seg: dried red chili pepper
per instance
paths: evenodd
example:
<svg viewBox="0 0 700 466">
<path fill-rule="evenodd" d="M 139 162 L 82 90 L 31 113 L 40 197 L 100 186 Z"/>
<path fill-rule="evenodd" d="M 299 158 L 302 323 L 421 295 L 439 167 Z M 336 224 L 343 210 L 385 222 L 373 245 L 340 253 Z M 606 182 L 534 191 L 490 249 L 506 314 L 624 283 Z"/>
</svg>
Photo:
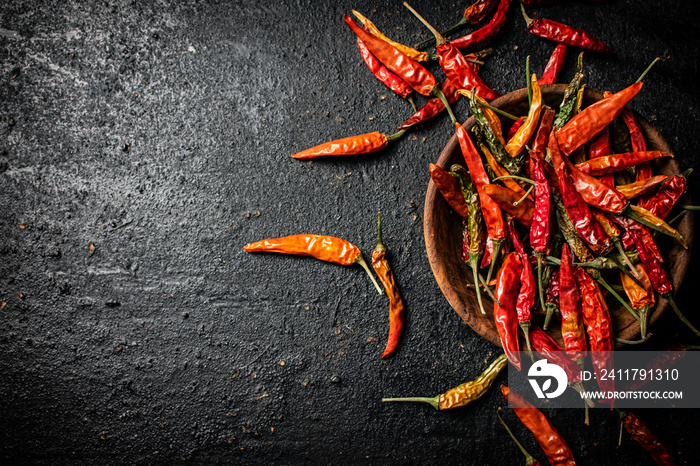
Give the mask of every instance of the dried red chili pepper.
<svg viewBox="0 0 700 466">
<path fill-rule="evenodd" d="M 667 450 L 655 436 L 643 421 L 630 411 L 625 412 L 618 410 L 622 425 L 625 429 L 640 446 L 649 453 L 658 465 L 672 466 L 676 464 Z"/>
<path fill-rule="evenodd" d="M 521 9 L 527 25 L 528 31 L 532 34 L 539 37 L 581 49 L 607 54 L 615 54 L 614 50 L 606 44 L 585 32 L 564 24 L 550 20 L 541 18 L 532 19 L 526 13 L 524 7 L 521 2 Z"/>
<path fill-rule="evenodd" d="M 477 74 L 469 64 L 456 46 L 449 42 L 406 2 L 404 4 L 433 34 L 437 43 L 437 50 L 438 62 L 446 77 L 458 87 L 470 91 L 474 90 L 479 96 L 488 101 L 493 100 L 501 96 L 501 94 L 489 88 Z"/>
<path fill-rule="evenodd" d="M 496 12 L 488 24 L 458 39 L 451 41 L 454 46 L 460 48 L 473 47 L 486 42 L 496 36 L 500 31 L 505 23 L 506 18 L 511 5 L 512 0 L 501 0 L 499 4 Z"/>
<path fill-rule="evenodd" d="M 615 387 L 614 379 L 605 376 L 613 371 L 613 354 L 614 346 L 612 321 L 604 298 L 600 289 L 595 281 L 580 267 L 575 267 L 574 272 L 581 302 L 581 314 L 586 328 L 593 366 L 596 373 L 596 379 L 601 392 L 614 392 Z M 614 401 L 613 397 L 607 402 L 612 408 Z"/>
<path fill-rule="evenodd" d="M 545 160 L 546 154 L 546 149 L 550 134 L 553 124 L 555 112 L 551 107 L 545 106 L 543 110 L 540 123 L 530 148 L 529 155 L 528 175 L 531 179 L 535 179 L 534 171 L 534 163 L 533 158 L 538 158 L 541 160 Z M 553 170 L 550 170 L 554 180 L 556 177 Z M 548 163 L 547 167 L 551 169 Z M 554 183 L 555 187 L 558 183 Z"/>
<path fill-rule="evenodd" d="M 372 54 L 358 36 L 357 41 L 358 48 L 365 63 L 373 75 L 381 82 L 398 95 L 407 100 L 415 108 L 415 103 L 412 96 L 412 89 L 400 78 L 389 70 L 378 60 Z"/>
<path fill-rule="evenodd" d="M 660 151 L 647 151 L 643 152 L 636 152 L 612 154 L 596 158 L 576 164 L 576 167 L 583 172 L 593 176 L 598 176 L 607 174 L 626 169 L 657 158 L 664 157 L 673 157 L 673 154 Z"/>
<path fill-rule="evenodd" d="M 609 155 L 611 154 L 611 149 L 609 137 L 609 127 L 605 127 L 601 132 L 596 135 L 589 141 L 588 148 L 588 158 L 593 159 Z M 613 174 L 599 176 L 600 181 L 610 187 L 615 187 L 615 180 Z"/>
<path fill-rule="evenodd" d="M 425 104 L 402 124 L 396 128 L 402 130 L 408 129 L 433 117 L 445 110 L 445 107 L 441 99 L 437 97 L 431 97 Z M 451 105 L 459 99 L 460 95 L 457 91 L 459 89 L 448 79 L 441 85 L 441 90 Z"/>
<path fill-rule="evenodd" d="M 535 303 L 536 285 L 529 258 L 524 249 L 523 244 L 513 226 L 512 219 L 509 222 L 509 227 L 510 237 L 515 250 L 519 256 L 522 266 L 520 278 L 520 287 L 516 302 L 516 307 L 517 321 L 524 335 L 528 351 L 532 352 L 529 336 L 529 329 L 532 317 L 531 310 Z"/>
<path fill-rule="evenodd" d="M 467 20 L 466 21 L 472 24 L 476 24 L 485 18 L 493 9 L 498 3 L 498 0 L 478 0 L 465 10 L 463 17 Z M 443 32 L 444 35 L 448 35 L 451 31 Z"/>
<path fill-rule="evenodd" d="M 538 280 L 538 287 L 541 306 L 543 313 L 548 313 L 545 307 L 544 290 L 544 286 L 542 281 L 543 269 L 542 258 L 549 248 L 550 229 L 551 191 L 550 187 L 546 180 L 542 166 L 544 163 L 539 157 L 531 157 L 534 164 L 535 192 L 535 202 L 533 212 L 533 219 L 529 237 L 531 246 L 537 259 Z"/>
<path fill-rule="evenodd" d="M 568 156 L 588 141 L 605 127 L 610 124 L 613 120 L 624 108 L 627 103 L 634 98 L 641 89 L 643 83 L 639 82 L 634 84 L 611 96 L 598 101 L 571 118 L 558 133 L 557 137 L 561 151 Z"/>
<path fill-rule="evenodd" d="M 489 197 L 504 211 L 513 217 L 519 222 L 529 228 L 532 224 L 534 209 L 534 203 L 526 197 L 524 198 L 514 191 L 508 188 L 493 184 L 489 184 L 482 187 L 483 192 Z"/>
<path fill-rule="evenodd" d="M 544 415 L 544 414 L 513 390 L 502 384 L 501 390 L 505 398 L 523 424 L 532 432 L 536 440 L 545 454 L 548 460 L 552 465 L 569 466 L 575 466 L 575 460 L 570 449 L 560 434 Z"/>
<path fill-rule="evenodd" d="M 371 279 L 379 294 L 384 294 L 373 276 L 358 247 L 345 240 L 335 237 L 323 235 L 302 234 L 266 239 L 244 245 L 246 252 L 272 252 L 286 254 L 310 256 L 320 260 L 344 265 L 358 264 L 363 267 Z"/>
<path fill-rule="evenodd" d="M 573 268 L 573 260 L 569 246 L 565 243 L 562 249 L 561 264 L 559 274 L 559 307 L 562 319 L 561 326 L 561 331 L 565 346 L 565 350 L 571 359 L 582 367 L 587 347 L 582 318 L 581 303 Z"/>
<path fill-rule="evenodd" d="M 521 370 L 521 363 L 519 351 L 518 328 L 516 305 L 519 289 L 522 264 L 518 254 L 513 252 L 506 255 L 497 276 L 495 291 L 496 302 L 494 304 L 494 318 L 502 346 L 511 364 L 517 369 Z"/>
<path fill-rule="evenodd" d="M 475 379 L 455 387 L 440 395 L 433 397 L 413 397 L 391 398 L 383 398 L 381 402 L 393 402 L 397 401 L 408 402 L 422 402 L 430 404 L 437 410 L 446 410 L 464 406 L 481 397 L 491 386 L 500 372 L 507 364 L 507 360 L 506 355 L 502 354 L 493 361 L 486 369 L 486 370 Z"/>
<path fill-rule="evenodd" d="M 634 265 L 641 286 L 625 274 L 620 273 L 621 282 L 626 294 L 629 299 L 632 306 L 639 316 L 640 328 L 640 335 L 643 340 L 647 334 L 648 314 L 655 302 L 654 290 L 650 280 L 641 263 Z"/>
<path fill-rule="evenodd" d="M 650 232 L 647 228 L 635 221 L 626 217 L 613 215 L 608 217 L 619 225 L 626 229 L 626 230 L 630 235 L 629 240 L 632 240 L 632 236 L 637 236 L 640 240 L 646 244 L 649 250 L 659 262 L 663 262 L 664 260 L 659 248 Z"/>
<path fill-rule="evenodd" d="M 500 406 L 497 411 L 497 415 L 500 421 L 518 448 L 523 454 L 525 456 L 526 466 L 540 466 L 541 463 L 532 456 L 522 445 L 515 436 L 503 419 L 500 413 L 503 410 Z"/>
<path fill-rule="evenodd" d="M 532 92 L 532 99 L 528 114 L 524 124 L 519 128 L 513 137 L 509 139 L 505 147 L 506 150 L 511 157 L 517 157 L 525 147 L 527 143 L 536 132 L 543 106 L 543 100 L 541 90 L 535 74 L 533 74 L 530 81 Z"/>
<path fill-rule="evenodd" d="M 386 346 L 381 357 L 384 358 L 393 352 L 398 344 L 404 323 L 404 306 L 398 290 L 391 267 L 386 256 L 387 248 L 382 244 L 381 227 L 381 213 L 378 216 L 378 242 L 372 254 L 372 267 L 379 278 L 383 286 L 390 301 L 389 312 L 390 328 Z"/>
<path fill-rule="evenodd" d="M 509 140 L 513 137 L 524 122 L 526 118 L 526 116 L 521 116 L 512 124 L 508 131 L 506 138 Z"/>
<path fill-rule="evenodd" d="M 368 19 L 355 10 L 351 11 L 358 19 L 369 33 L 375 37 L 391 45 L 409 57 L 418 62 L 427 62 L 435 59 L 435 56 L 425 52 L 419 51 L 411 47 L 401 44 L 390 39 L 385 35 Z"/>
<path fill-rule="evenodd" d="M 539 85 L 551 84 L 555 83 L 562 68 L 565 60 L 567 50 L 567 46 L 562 43 L 558 43 L 551 55 L 549 60 L 541 76 L 538 81 Z"/>
<path fill-rule="evenodd" d="M 392 135 L 388 135 L 378 132 L 373 132 L 344 138 L 324 143 L 291 155 L 293 158 L 302 159 L 311 159 L 323 156 L 338 156 L 368 154 L 379 151 L 387 147 L 389 143 L 394 141 L 402 136 L 406 130 L 402 130 Z"/>
<path fill-rule="evenodd" d="M 676 175 L 663 184 L 655 195 L 639 204 L 654 215 L 661 219 L 665 219 L 679 198 L 683 196 L 687 189 L 687 177 L 692 172 L 692 168 L 680 175 Z"/>
<path fill-rule="evenodd" d="M 550 137 L 548 147 L 553 164 L 558 176 L 558 185 L 560 194 L 568 216 L 571 220 L 578 234 L 594 252 L 600 255 L 604 255 L 609 252 L 612 246 L 609 239 L 601 227 L 595 220 L 588 206 L 576 189 L 566 168 L 558 146 L 557 137 L 556 133 L 552 133 Z"/>
<path fill-rule="evenodd" d="M 599 210 L 593 209 L 592 212 L 597 221 L 601 226 L 610 239 L 612 243 L 618 252 L 622 260 L 629 268 L 632 273 L 636 275 L 634 267 L 627 255 L 625 254 L 625 250 L 620 238 L 621 236 L 621 232 L 606 215 L 606 214 Z M 627 273 L 624 269 L 623 271 L 621 265 L 620 268 L 623 273 Z"/>
<path fill-rule="evenodd" d="M 464 218 L 468 218 L 469 214 L 467 205 L 464 199 L 459 181 L 447 171 L 435 164 L 430 163 L 429 168 L 431 179 L 451 208 L 459 215 Z"/>
<path fill-rule="evenodd" d="M 571 177 L 576 189 L 586 203 L 607 212 L 616 213 L 622 213 L 630 203 L 625 196 L 614 188 L 607 185 L 601 181 L 576 168 L 568 159 L 562 158 Z"/>
<path fill-rule="evenodd" d="M 531 199 L 535 199 L 525 191 L 515 180 L 510 174 L 495 158 L 488 148 L 482 144 L 480 148 L 486 159 L 488 165 L 499 180 L 508 188 L 515 192 L 521 197 L 527 196 Z"/>
<path fill-rule="evenodd" d="M 643 132 L 634 115 L 631 110 L 625 109 L 621 112 L 620 116 L 629 129 L 631 146 L 634 152 L 642 152 L 647 150 L 647 146 L 644 137 Z M 651 177 L 653 175 L 651 163 L 647 162 L 635 167 L 636 177 L 636 181 L 641 181 Z"/>
</svg>

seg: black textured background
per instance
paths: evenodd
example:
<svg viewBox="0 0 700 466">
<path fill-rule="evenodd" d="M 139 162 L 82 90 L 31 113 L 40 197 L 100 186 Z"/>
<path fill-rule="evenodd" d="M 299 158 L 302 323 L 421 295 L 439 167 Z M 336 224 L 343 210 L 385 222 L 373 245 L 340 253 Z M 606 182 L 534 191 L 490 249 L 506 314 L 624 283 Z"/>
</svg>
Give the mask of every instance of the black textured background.
<svg viewBox="0 0 700 466">
<path fill-rule="evenodd" d="M 446 116 L 425 125 L 378 155 L 308 162 L 290 159 L 289 154 L 331 139 L 377 130 L 389 133 L 411 113 L 409 105 L 375 81 L 359 57 L 354 37 L 341 18 L 355 7 L 391 37 L 407 44 L 427 36 L 425 30 L 398 1 L 203 2 L 191 1 L 0 2 L 0 428 L 0 463 L 12 464 L 348 464 L 522 464 L 522 458 L 496 419 L 496 407 L 506 405 L 497 389 L 455 412 L 438 413 L 427 405 L 381 404 L 381 396 L 434 395 L 476 376 L 499 351 L 461 322 L 440 293 L 427 262 L 422 231 L 423 201 L 428 181 L 427 164 L 435 160 L 453 131 Z M 683 169 L 698 164 L 698 2 L 610 0 L 601 2 L 567 1 L 529 10 L 532 17 L 546 17 L 583 28 L 619 51 L 614 58 L 586 54 L 587 84 L 594 89 L 617 91 L 632 83 L 654 57 L 662 57 L 632 105 L 666 137 Z M 383 213 L 384 238 L 406 306 L 406 328 L 396 354 L 381 360 L 388 326 L 386 297 L 378 295 L 359 267 L 347 268 L 307 258 L 245 253 L 241 247 L 248 241 L 296 233 L 322 233 L 346 238 L 368 252 L 374 247 L 377 210 Z M 619 423 L 615 412 L 593 410 L 591 427 L 583 426 L 581 410 L 547 411 L 582 464 L 651 464 L 649 457 L 625 434 L 618 448 Z M 516 4 L 480 75 L 502 94 L 523 87 L 525 58 L 530 54 L 533 71 L 540 74 L 554 45 L 528 34 Z M 638 410 L 680 463 L 698 464 L 697 411 Z M 411 4 L 440 29 L 456 21 L 468 3 L 415 1 Z M 698 342 L 668 314 L 652 330 L 655 340 L 644 349 L 660 348 L 670 341 Z M 677 301 L 696 325 L 698 265 L 694 262 Z M 508 409 L 505 417 L 531 452 L 544 461 L 540 448 Z M 572 78 L 576 51 L 570 51 L 561 81 Z M 466 101 L 454 106 L 460 120 L 468 118 Z M 696 200 L 700 184 L 695 176 L 689 185 Z"/>
</svg>

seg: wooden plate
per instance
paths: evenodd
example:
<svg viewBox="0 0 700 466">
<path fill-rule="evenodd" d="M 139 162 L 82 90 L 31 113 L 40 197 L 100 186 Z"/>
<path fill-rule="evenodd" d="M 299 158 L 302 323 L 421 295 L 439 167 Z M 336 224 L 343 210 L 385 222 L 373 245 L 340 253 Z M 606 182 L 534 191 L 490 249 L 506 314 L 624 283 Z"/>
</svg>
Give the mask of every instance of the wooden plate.
<svg viewBox="0 0 700 466">
<path fill-rule="evenodd" d="M 428 187 L 424 210 L 424 233 L 427 251 L 432 270 L 442 292 L 459 316 L 474 330 L 489 341 L 500 346 L 500 342 L 493 318 L 493 306 L 489 298 L 483 299 L 487 314 L 480 314 L 474 290 L 467 287 L 467 283 L 472 283 L 471 271 L 461 260 L 461 219 L 454 213 L 431 181 Z M 676 291 L 680 285 L 689 265 L 693 234 L 692 215 L 686 215 L 676 227 L 688 242 L 688 250 L 684 249 L 676 243 L 663 239 L 660 244 L 665 260 L 665 265 Z M 639 339 L 640 324 L 621 306 L 617 307 L 608 300 L 616 336 L 628 340 Z M 527 110 L 527 89 L 521 89 L 493 101 L 492 105 L 515 115 L 525 115 Z M 456 136 L 452 136 L 435 163 L 446 170 L 454 163 L 465 164 Z M 640 116 L 634 113 L 644 132 L 648 149 L 671 152 L 670 148 L 659 132 Z M 542 85 L 543 97 L 547 105 L 557 110 L 562 100 L 566 85 L 562 84 Z M 665 158 L 656 160 L 655 173 L 668 174 L 679 174 L 679 166 L 675 159 Z M 668 302 L 657 295 L 657 303 L 649 317 L 649 327 L 653 324 L 669 306 Z M 584 107 L 604 97 L 601 92 L 587 89 L 584 96 Z M 549 333 L 562 344 L 561 336 L 557 326 L 558 320 L 553 320 Z M 468 130 L 475 124 L 472 116 L 462 125 Z M 540 318 L 534 316 L 534 320 L 541 322 Z M 504 128 L 511 124 L 504 121 Z"/>
</svg>

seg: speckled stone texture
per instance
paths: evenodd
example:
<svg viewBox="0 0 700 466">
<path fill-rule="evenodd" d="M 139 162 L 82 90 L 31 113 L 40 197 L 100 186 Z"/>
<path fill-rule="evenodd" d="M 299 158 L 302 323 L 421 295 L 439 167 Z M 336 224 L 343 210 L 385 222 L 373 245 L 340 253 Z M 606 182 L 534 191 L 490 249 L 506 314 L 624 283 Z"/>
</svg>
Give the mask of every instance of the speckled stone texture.
<svg viewBox="0 0 700 466">
<path fill-rule="evenodd" d="M 499 351 L 466 326 L 450 308 L 434 281 L 425 252 L 422 227 L 423 202 L 429 178 L 427 168 L 453 133 L 445 116 L 425 125 L 376 155 L 307 162 L 290 159 L 289 154 L 331 139 L 377 130 L 389 133 L 412 113 L 409 105 L 376 82 L 360 59 L 355 40 L 341 16 L 357 8 L 394 39 L 411 44 L 427 36 L 425 28 L 397 1 L 206 2 L 202 1 L 11 1 L 0 2 L 0 312 L 0 462 L 4 464 L 281 464 L 522 464 L 520 455 L 496 419 L 496 408 L 505 404 L 498 390 L 455 412 L 439 413 L 427 405 L 381 404 L 381 396 L 435 395 L 476 376 Z M 633 106 L 663 133 L 683 169 L 698 165 L 699 70 L 697 2 L 616 1 L 563 1 L 529 10 L 530 16 L 550 18 L 585 29 L 617 50 L 615 58 L 585 54 L 586 81 L 591 88 L 615 91 L 629 85 L 657 55 L 663 59 L 652 71 Z M 406 306 L 406 328 L 396 354 L 381 360 L 388 326 L 386 298 L 377 294 L 360 267 L 343 267 L 300 257 L 245 253 L 241 247 L 251 240 L 297 233 L 331 234 L 350 240 L 369 253 L 376 243 L 376 211 L 382 211 L 384 238 Z M 619 421 L 614 411 L 592 410 L 590 427 L 584 427 L 582 410 L 547 411 L 582 464 L 650 464 L 648 456 L 625 434 L 618 448 Z M 502 94 L 523 87 L 525 58 L 530 54 L 532 71 L 540 73 L 555 45 L 530 35 L 515 4 L 480 75 Z M 638 410 L 680 463 L 693 464 L 700 455 L 696 411 Z M 468 3 L 415 1 L 411 4 L 439 29 L 455 22 Z M 651 329 L 655 336 L 645 349 L 661 348 L 670 342 L 698 343 L 670 313 Z M 696 291 L 700 267 L 695 259 L 677 302 L 698 326 Z M 506 417 L 528 450 L 545 461 L 532 437 L 507 409 Z M 561 81 L 572 78 L 576 52 L 570 51 Z M 454 106 L 461 121 L 470 115 L 465 101 Z M 700 199 L 696 175 L 689 183 L 693 198 Z"/>
</svg>

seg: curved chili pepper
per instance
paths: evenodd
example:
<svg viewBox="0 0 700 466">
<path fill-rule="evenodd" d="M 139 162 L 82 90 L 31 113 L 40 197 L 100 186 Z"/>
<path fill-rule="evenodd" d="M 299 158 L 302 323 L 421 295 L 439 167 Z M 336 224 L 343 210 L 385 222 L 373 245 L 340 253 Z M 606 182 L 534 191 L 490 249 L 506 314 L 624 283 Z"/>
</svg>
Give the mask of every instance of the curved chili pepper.
<svg viewBox="0 0 700 466">
<path fill-rule="evenodd" d="M 445 107 L 441 99 L 437 97 L 431 97 L 425 104 L 402 124 L 396 128 L 402 130 L 408 129 L 433 117 L 445 110 Z M 460 98 L 460 94 L 457 92 L 458 88 L 447 78 L 440 88 L 442 92 L 450 104 L 454 103 Z"/>
<path fill-rule="evenodd" d="M 519 255 L 522 266 L 520 278 L 520 287 L 516 302 L 516 309 L 517 321 L 525 337 L 527 348 L 530 353 L 532 352 L 529 336 L 529 329 L 532 317 L 531 310 L 535 303 L 536 287 L 535 281 L 528 255 L 525 252 L 523 244 L 513 226 L 512 219 L 509 222 L 509 227 L 510 237 L 515 250 Z"/>
<path fill-rule="evenodd" d="M 646 151 L 644 152 L 618 153 L 600 157 L 576 164 L 576 167 L 583 172 L 593 176 L 598 176 L 608 174 L 638 165 L 641 163 L 662 157 L 673 157 L 673 154 L 660 151 Z"/>
<path fill-rule="evenodd" d="M 584 144 L 608 125 L 620 114 L 629 101 L 636 96 L 643 86 L 643 82 L 638 82 L 607 98 L 600 100 L 586 108 L 569 120 L 558 133 L 557 137 L 561 151 L 565 154 L 569 155 Z"/>
<path fill-rule="evenodd" d="M 563 67 L 567 50 L 567 46 L 562 43 L 558 43 L 551 55 L 549 60 L 538 82 L 541 85 L 556 83 L 558 77 Z"/>
<path fill-rule="evenodd" d="M 616 186 L 615 189 L 622 194 L 628 199 L 632 199 L 637 197 L 646 195 L 647 194 L 660 184 L 670 179 L 668 176 L 662 175 L 658 175 L 656 176 L 652 176 L 642 180 L 631 183 Z"/>
<path fill-rule="evenodd" d="M 601 181 L 576 168 L 568 159 L 562 158 L 571 177 L 576 189 L 586 203 L 607 212 L 616 213 L 620 213 L 624 211 L 629 204 L 628 199 L 621 193 L 614 188 L 607 185 Z"/>
<path fill-rule="evenodd" d="M 335 237 L 323 235 L 301 234 L 283 237 L 266 239 L 246 244 L 243 249 L 248 252 L 272 252 L 286 254 L 310 256 L 320 260 L 343 265 L 358 264 L 364 268 L 380 295 L 383 293 L 373 276 L 358 247 L 345 240 Z"/>
<path fill-rule="evenodd" d="M 449 42 L 406 2 L 404 4 L 433 34 L 437 43 L 437 48 L 438 62 L 446 77 L 457 86 L 463 89 L 473 90 L 485 100 L 490 101 L 502 96 L 499 93 L 489 88 L 476 73 L 456 46 Z"/>
<path fill-rule="evenodd" d="M 506 255 L 497 276 L 497 281 L 495 289 L 496 302 L 494 304 L 494 318 L 502 346 L 510 362 L 517 370 L 521 370 L 521 363 L 519 351 L 518 330 L 516 303 L 518 295 L 522 264 L 518 254 L 513 252 Z"/>
<path fill-rule="evenodd" d="M 639 206 L 630 203 L 624 214 L 628 217 L 642 224 L 647 227 L 674 238 L 683 248 L 687 249 L 688 247 L 684 237 L 679 232 L 664 221 L 645 209 Z"/>
<path fill-rule="evenodd" d="M 643 421 L 630 411 L 624 412 L 618 410 L 622 425 L 631 436 L 642 448 L 648 452 L 658 465 L 674 466 L 675 462 L 666 449 L 654 435 L 649 428 Z"/>
<path fill-rule="evenodd" d="M 576 189 L 566 168 L 558 146 L 557 137 L 557 133 L 552 133 L 550 137 L 548 146 L 553 164 L 558 176 L 558 184 L 561 197 L 567 213 L 579 235 L 593 251 L 600 255 L 604 255 L 609 252 L 612 246 L 609 239 L 601 227 L 595 220 L 588 206 Z"/>
<path fill-rule="evenodd" d="M 451 208 L 459 215 L 464 218 L 468 218 L 469 214 L 468 207 L 466 203 L 458 180 L 447 171 L 435 164 L 430 163 L 429 168 L 431 179 Z"/>
<path fill-rule="evenodd" d="M 383 286 L 390 301 L 390 310 L 389 314 L 390 322 L 390 326 L 388 338 L 386 346 L 381 357 L 384 358 L 393 352 L 398 344 L 404 323 L 404 306 L 395 281 L 393 273 L 386 256 L 387 248 L 382 244 L 381 229 L 381 214 L 378 214 L 378 242 L 372 254 L 372 267 L 379 278 Z"/>
<path fill-rule="evenodd" d="M 636 264 L 635 267 L 641 286 L 624 273 L 620 273 L 621 282 L 626 294 L 629 299 L 632 306 L 640 317 L 640 334 L 642 339 L 646 337 L 647 333 L 647 329 L 648 313 L 655 303 L 654 289 L 648 276 L 642 264 Z"/>
<path fill-rule="evenodd" d="M 511 0 L 501 0 L 499 4 L 496 12 L 488 24 L 474 31 L 467 35 L 455 40 L 451 41 L 454 46 L 459 48 L 474 47 L 491 39 L 499 33 L 505 23 L 506 18 L 511 5 Z"/>
<path fill-rule="evenodd" d="M 437 410 L 446 410 L 464 406 L 477 399 L 487 392 L 499 373 L 507 364 L 506 354 L 502 354 L 491 363 L 482 374 L 475 379 L 455 387 L 440 395 L 433 397 L 413 397 L 391 398 L 382 398 L 383 402 L 405 401 L 410 402 L 423 402 L 431 405 Z"/>
<path fill-rule="evenodd" d="M 574 271 L 580 298 L 582 319 L 585 326 L 593 365 L 599 387 L 602 392 L 614 392 L 614 380 L 603 376 L 606 372 L 610 374 L 613 370 L 613 352 L 614 346 L 612 321 L 604 298 L 596 282 L 581 267 L 576 267 Z M 614 401 L 613 397 L 607 401 L 612 408 Z"/>
<path fill-rule="evenodd" d="M 562 319 L 561 326 L 561 331 L 565 346 L 565 350 L 571 359 L 582 367 L 583 359 L 586 354 L 586 339 L 583 324 L 580 298 L 576 280 L 574 275 L 571 252 L 568 244 L 563 244 L 561 262 L 559 277 L 559 307 Z"/>
<path fill-rule="evenodd" d="M 528 31 L 532 34 L 542 38 L 551 40 L 581 49 L 608 54 L 615 54 L 614 50 L 606 44 L 587 33 L 564 24 L 550 20 L 541 18 L 532 19 L 526 13 L 524 7 L 521 2 L 521 9 L 527 25 Z"/>
<path fill-rule="evenodd" d="M 546 154 L 546 149 L 550 134 L 553 124 L 555 112 L 551 107 L 545 106 L 543 110 L 541 120 L 536 132 L 529 151 L 529 156 L 528 175 L 531 179 L 535 179 L 534 170 L 534 162 L 533 158 L 538 158 L 541 160 L 545 160 Z M 556 180 L 556 175 L 548 163 L 543 169 L 549 169 L 553 180 Z M 556 182 L 552 185 L 556 186 Z"/>
<path fill-rule="evenodd" d="M 575 466 L 576 462 L 570 449 L 564 440 L 556 429 L 542 413 L 530 403 L 514 391 L 510 389 L 506 386 L 502 385 L 501 390 L 505 398 L 523 424 L 532 432 L 536 440 L 545 454 L 548 460 L 552 465 L 569 466 Z"/>
<path fill-rule="evenodd" d="M 532 224 L 534 209 L 534 203 L 526 197 L 524 198 L 514 191 L 508 188 L 493 184 L 489 184 L 482 187 L 483 192 L 487 195 L 504 211 L 516 219 L 522 224 L 529 228 Z"/>
<path fill-rule="evenodd" d="M 506 187 L 517 193 L 521 197 L 527 196 L 532 199 L 534 198 L 526 192 L 512 177 L 508 171 L 498 162 L 488 148 L 482 144 L 480 148 L 486 159 L 488 165 L 494 173 Z"/>
<path fill-rule="evenodd" d="M 411 47 L 401 44 L 390 39 L 377 28 L 375 24 L 355 10 L 351 11 L 363 25 L 371 35 L 391 45 L 409 57 L 418 62 L 426 62 L 434 59 L 435 57 L 425 52 L 419 51 Z"/>
<path fill-rule="evenodd" d="M 640 240 L 646 244 L 649 250 L 659 262 L 663 262 L 664 260 L 659 248 L 649 230 L 638 222 L 626 217 L 613 215 L 609 217 L 616 223 L 626 229 L 630 236 L 630 240 L 633 236 L 637 236 Z"/>
<path fill-rule="evenodd" d="M 679 198 L 683 196 L 687 189 L 687 182 L 686 177 L 692 172 L 692 168 L 683 174 L 674 176 L 662 185 L 657 193 L 647 200 L 640 203 L 641 206 L 645 208 L 651 213 L 661 219 L 665 219 Z"/>
<path fill-rule="evenodd" d="M 502 418 L 500 413 L 502 409 L 500 406 L 497 411 L 497 415 L 500 421 L 518 448 L 523 454 L 525 456 L 526 466 L 540 466 L 541 463 L 532 456 L 522 445 L 517 439 L 511 430 Z"/>
<path fill-rule="evenodd" d="M 520 127 L 512 138 L 506 144 L 505 149 L 511 157 L 517 157 L 525 147 L 527 143 L 536 131 L 542 111 L 543 102 L 541 90 L 534 73 L 531 78 L 532 100 L 528 114 L 524 124 Z"/>
<path fill-rule="evenodd" d="M 415 108 L 415 103 L 413 103 L 411 87 L 395 74 L 391 72 L 370 52 L 358 36 L 357 44 L 363 59 L 365 63 L 373 75 L 381 82 L 398 95 L 408 100 Z"/>
<path fill-rule="evenodd" d="M 401 137 L 406 131 L 402 130 L 392 135 L 388 135 L 378 132 L 373 132 L 344 138 L 324 143 L 291 155 L 291 157 L 298 159 L 311 159 L 323 156 L 338 156 L 368 154 L 379 151 L 387 147 L 389 143 Z"/>
</svg>

